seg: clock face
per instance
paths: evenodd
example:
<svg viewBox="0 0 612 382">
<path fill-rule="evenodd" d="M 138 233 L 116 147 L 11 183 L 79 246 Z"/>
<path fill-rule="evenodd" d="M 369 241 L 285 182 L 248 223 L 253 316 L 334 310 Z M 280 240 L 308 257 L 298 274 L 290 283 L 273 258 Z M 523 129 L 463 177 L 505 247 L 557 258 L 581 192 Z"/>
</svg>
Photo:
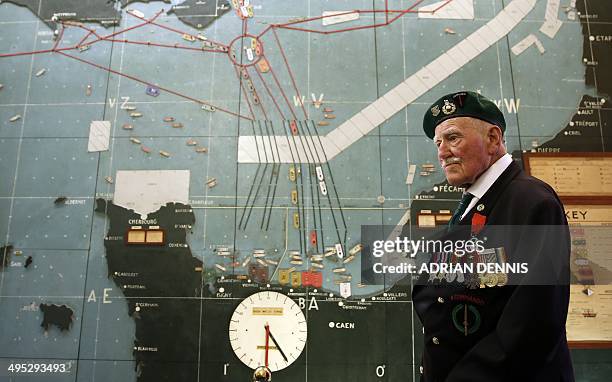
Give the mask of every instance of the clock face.
<svg viewBox="0 0 612 382">
<path fill-rule="evenodd" d="M 270 291 L 264 291 L 252 295 L 241 302 L 234 312 L 230 321 L 229 330 L 230 342 L 235 354 L 244 364 L 253 369 L 262 366 L 268 366 L 271 371 L 281 370 L 292 364 L 299 356 L 305 347 L 307 336 L 307 324 L 303 313 L 297 304 L 289 297 L 281 293 Z M 268 362 L 266 365 L 266 353 Z"/>
</svg>

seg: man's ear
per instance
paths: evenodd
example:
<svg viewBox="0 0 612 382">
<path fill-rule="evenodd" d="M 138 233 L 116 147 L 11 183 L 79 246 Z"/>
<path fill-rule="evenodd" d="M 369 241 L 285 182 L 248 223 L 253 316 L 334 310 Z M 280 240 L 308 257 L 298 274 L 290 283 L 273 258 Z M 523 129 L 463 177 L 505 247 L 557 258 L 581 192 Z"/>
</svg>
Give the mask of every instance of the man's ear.
<svg viewBox="0 0 612 382">
<path fill-rule="evenodd" d="M 503 144 L 503 134 L 501 130 L 498 126 L 494 125 L 489 125 L 487 133 L 487 138 L 489 145 L 490 149 L 494 152 L 496 152 L 499 147 L 499 146 Z"/>
</svg>

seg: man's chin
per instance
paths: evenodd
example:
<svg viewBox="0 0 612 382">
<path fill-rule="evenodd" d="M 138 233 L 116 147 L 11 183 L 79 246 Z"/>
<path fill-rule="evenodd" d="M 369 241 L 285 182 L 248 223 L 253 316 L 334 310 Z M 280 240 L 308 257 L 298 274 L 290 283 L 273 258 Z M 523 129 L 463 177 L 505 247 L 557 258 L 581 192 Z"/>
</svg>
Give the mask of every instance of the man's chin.
<svg viewBox="0 0 612 382">
<path fill-rule="evenodd" d="M 461 186 L 466 183 L 464 181 L 464 180 L 459 178 L 453 177 L 448 177 L 447 175 L 446 179 L 448 184 L 452 186 Z"/>
</svg>

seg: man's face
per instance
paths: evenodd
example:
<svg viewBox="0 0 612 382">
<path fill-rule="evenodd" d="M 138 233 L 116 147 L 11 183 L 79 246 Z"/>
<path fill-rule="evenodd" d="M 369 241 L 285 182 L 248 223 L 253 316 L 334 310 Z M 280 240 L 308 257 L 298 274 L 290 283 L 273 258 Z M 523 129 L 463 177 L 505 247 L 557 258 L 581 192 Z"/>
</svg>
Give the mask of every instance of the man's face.
<svg viewBox="0 0 612 382">
<path fill-rule="evenodd" d="M 476 126 L 480 121 L 467 117 L 457 117 L 442 122 L 436 127 L 434 140 L 438 150 L 438 158 L 449 184 L 456 186 L 471 185 L 491 164 L 493 150 L 492 143 L 488 138 L 486 132 L 481 127 Z"/>
</svg>

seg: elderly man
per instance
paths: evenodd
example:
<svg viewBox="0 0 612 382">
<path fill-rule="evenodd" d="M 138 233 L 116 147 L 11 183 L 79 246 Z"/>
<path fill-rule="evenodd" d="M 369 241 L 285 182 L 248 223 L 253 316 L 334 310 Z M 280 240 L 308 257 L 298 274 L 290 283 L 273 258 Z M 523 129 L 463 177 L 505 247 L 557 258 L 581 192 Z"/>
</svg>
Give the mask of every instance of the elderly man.
<svg viewBox="0 0 612 382">
<path fill-rule="evenodd" d="M 508 282 L 507 275 L 495 275 L 492 284 L 475 275 L 447 282 L 441 277 L 422 278 L 413 290 L 414 307 L 424 327 L 424 347 L 421 368 L 421 381 L 432 382 L 575 381 L 565 333 L 565 324 L 569 299 L 569 287 L 566 281 L 537 285 L 537 279 Z M 473 237 L 485 227 L 491 231 L 491 226 L 519 227 L 520 233 L 491 253 L 506 262 L 519 259 L 542 271 L 550 268 L 556 280 L 565 280 L 569 258 L 569 233 L 562 203 L 549 185 L 524 173 L 507 152 L 504 141 L 505 123 L 503 114 L 495 104 L 480 94 L 466 91 L 447 95 L 435 102 L 426 112 L 423 122 L 424 133 L 436 143 L 439 160 L 449 184 L 465 187 L 465 193 L 451 220 L 449 229 L 443 234 L 447 236 L 463 227 Z M 528 227 L 551 227 L 559 227 L 556 235 L 546 235 Z M 463 261 L 452 257 L 440 257 L 446 262 Z M 537 236 L 525 243 L 520 241 L 535 232 Z"/>
</svg>

